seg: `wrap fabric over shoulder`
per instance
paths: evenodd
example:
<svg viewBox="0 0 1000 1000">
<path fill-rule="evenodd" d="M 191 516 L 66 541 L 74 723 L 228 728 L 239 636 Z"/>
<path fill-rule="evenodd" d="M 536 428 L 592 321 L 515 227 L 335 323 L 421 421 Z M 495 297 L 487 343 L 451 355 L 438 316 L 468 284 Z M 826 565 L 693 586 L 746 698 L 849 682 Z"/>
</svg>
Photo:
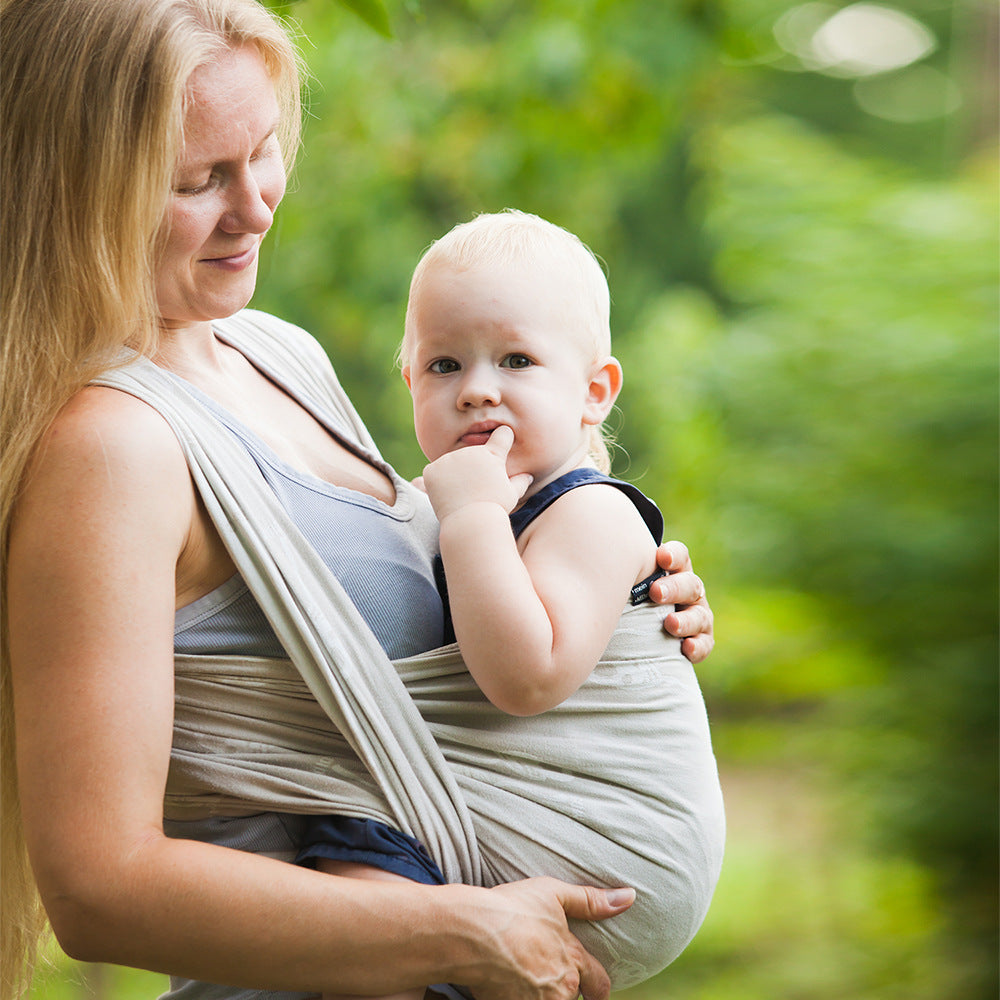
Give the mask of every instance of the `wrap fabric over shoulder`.
<svg viewBox="0 0 1000 1000">
<path fill-rule="evenodd" d="M 488 703 L 464 667 L 456 645 L 391 662 L 341 586 L 291 522 L 247 451 L 175 378 L 144 358 L 135 358 L 97 381 L 142 398 L 167 420 L 181 444 L 201 498 L 233 560 L 288 654 L 288 658 L 176 656 L 174 738 L 163 810 L 173 820 L 273 811 L 300 814 L 338 813 L 381 820 L 421 840 L 449 880 L 489 886 L 533 875 L 552 875 L 578 884 L 634 886 L 635 905 L 619 917 L 593 924 L 573 921 L 573 929 L 621 989 L 652 976 L 679 955 L 704 918 L 721 866 L 724 836 L 722 801 L 703 702 L 692 667 L 657 624 L 665 611 L 650 604 L 628 607 L 599 665 L 576 694 L 552 711 L 530 719 L 507 716 Z M 321 347 L 303 331 L 264 314 L 248 310 L 214 325 L 217 335 L 270 375 L 359 452 L 381 463 L 374 443 L 345 395 Z"/>
</svg>

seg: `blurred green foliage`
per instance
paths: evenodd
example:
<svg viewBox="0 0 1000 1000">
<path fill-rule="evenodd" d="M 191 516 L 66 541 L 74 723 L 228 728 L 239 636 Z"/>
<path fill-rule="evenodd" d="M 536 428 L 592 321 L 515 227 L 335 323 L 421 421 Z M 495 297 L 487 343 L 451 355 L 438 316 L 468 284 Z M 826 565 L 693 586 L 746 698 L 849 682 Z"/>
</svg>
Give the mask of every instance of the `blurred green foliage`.
<svg viewBox="0 0 1000 1000">
<path fill-rule="evenodd" d="M 994 7 L 974 0 L 901 0 L 892 6 L 927 31 L 935 43 L 913 64 L 865 74 L 819 64 L 804 23 L 820 24 L 845 3 L 796 5 L 788 0 L 539 0 L 431 0 L 357 4 L 301 0 L 277 4 L 296 24 L 311 73 L 305 139 L 293 186 L 278 216 L 254 304 L 303 325 L 322 340 L 384 453 L 407 476 L 420 471 L 406 393 L 394 365 L 410 272 L 425 245 L 459 221 L 510 205 L 540 214 L 578 233 L 605 260 L 612 290 L 614 337 L 627 376 L 619 412 L 616 469 L 659 500 L 672 535 L 689 542 L 717 613 L 718 648 L 701 670 L 731 817 L 727 860 L 711 914 L 689 950 L 660 977 L 630 992 L 636 999 L 969 1000 L 996 996 L 997 834 L 997 226 L 993 59 Z"/>
</svg>

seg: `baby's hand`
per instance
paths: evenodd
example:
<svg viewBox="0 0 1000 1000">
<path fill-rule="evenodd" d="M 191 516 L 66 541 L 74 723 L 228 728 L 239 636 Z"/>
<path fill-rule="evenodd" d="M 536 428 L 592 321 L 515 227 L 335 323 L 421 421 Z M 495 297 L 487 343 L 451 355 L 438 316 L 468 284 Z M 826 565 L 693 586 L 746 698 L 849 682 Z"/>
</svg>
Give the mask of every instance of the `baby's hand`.
<svg viewBox="0 0 1000 1000">
<path fill-rule="evenodd" d="M 526 473 L 509 477 L 506 470 L 506 461 L 514 441 L 513 431 L 504 424 L 495 429 L 484 445 L 466 447 L 447 453 L 425 467 L 423 477 L 423 483 L 439 521 L 460 508 L 473 503 L 486 502 L 498 504 L 508 513 L 512 511 L 532 482 L 532 477 Z"/>
</svg>

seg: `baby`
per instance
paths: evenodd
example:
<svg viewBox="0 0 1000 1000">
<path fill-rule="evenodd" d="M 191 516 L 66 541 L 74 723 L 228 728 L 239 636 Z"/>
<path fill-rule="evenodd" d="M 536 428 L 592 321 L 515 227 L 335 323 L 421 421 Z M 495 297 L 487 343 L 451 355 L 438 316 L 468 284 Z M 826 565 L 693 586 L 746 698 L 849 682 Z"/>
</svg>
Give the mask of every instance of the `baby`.
<svg viewBox="0 0 1000 1000">
<path fill-rule="evenodd" d="M 599 263 L 575 236 L 532 215 L 509 212 L 482 216 L 453 230 L 428 251 L 413 275 L 401 354 L 404 378 L 412 394 L 417 440 L 430 461 L 422 479 L 440 523 L 440 543 L 454 632 L 467 667 L 488 699 L 501 711 L 520 716 L 539 714 L 565 701 L 592 672 L 617 625 L 624 603 L 654 579 L 662 519 L 653 505 L 634 488 L 608 478 L 610 462 L 600 429 L 623 385 L 621 365 L 610 355 L 609 292 Z"/>
<path fill-rule="evenodd" d="M 459 225 L 428 249 L 413 275 L 401 351 L 402 375 L 412 394 L 416 435 L 428 461 L 422 481 L 440 523 L 441 583 L 464 666 L 495 710 L 472 712 L 477 748 L 466 748 L 446 701 L 435 703 L 441 732 L 450 734 L 462 766 L 487 775 L 474 786 L 511 804 L 501 839 L 490 841 L 485 827 L 477 831 L 494 883 L 542 873 L 586 883 L 598 869 L 604 884 L 635 887 L 639 897 L 630 911 L 603 924 L 573 927 L 590 950 L 596 950 L 618 988 L 639 981 L 666 965 L 690 939 L 704 915 L 722 862 L 723 815 L 704 707 L 691 666 L 652 619 L 667 613 L 647 601 L 663 527 L 661 512 L 636 487 L 609 477 L 610 460 L 601 428 L 622 387 L 622 368 L 610 352 L 609 291 L 601 266 L 577 237 L 535 216 L 508 210 Z M 323 870 L 342 875 L 444 881 L 435 864 L 411 838 L 366 821 L 320 821 L 304 854 Z M 356 845 L 342 833 L 347 822 L 363 831 Z M 376 827 L 393 845 L 372 842 Z M 335 851 L 322 841 L 333 833 L 339 842 Z M 503 756 L 506 769 L 490 767 Z"/>
</svg>

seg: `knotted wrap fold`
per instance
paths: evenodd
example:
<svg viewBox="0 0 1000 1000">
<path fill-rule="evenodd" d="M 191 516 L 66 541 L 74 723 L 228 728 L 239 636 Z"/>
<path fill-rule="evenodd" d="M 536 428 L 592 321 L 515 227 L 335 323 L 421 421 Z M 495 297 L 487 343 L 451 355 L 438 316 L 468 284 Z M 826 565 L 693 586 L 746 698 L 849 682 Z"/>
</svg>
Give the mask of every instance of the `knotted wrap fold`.
<svg viewBox="0 0 1000 1000">
<path fill-rule="evenodd" d="M 489 886 L 531 875 L 553 875 L 573 883 L 635 887 L 638 901 L 624 915 L 596 924 L 575 923 L 573 930 L 607 969 L 617 990 L 641 981 L 668 965 L 691 939 L 705 915 L 720 870 L 724 836 L 722 801 L 704 707 L 692 667 L 657 625 L 664 611 L 648 604 L 627 608 L 598 668 L 576 694 L 549 713 L 525 720 L 500 713 L 480 694 L 454 645 L 391 662 L 338 582 L 292 524 L 243 446 L 169 374 L 140 357 L 98 382 L 131 393 L 160 411 L 176 433 L 203 501 L 233 560 L 288 653 L 288 659 L 176 656 L 174 736 L 164 810 L 173 819 L 272 811 L 305 814 L 335 813 L 379 819 L 421 840 L 449 880 Z M 249 309 L 214 326 L 220 339 L 230 343 L 358 451 L 379 455 L 318 344 L 302 330 Z"/>
</svg>

